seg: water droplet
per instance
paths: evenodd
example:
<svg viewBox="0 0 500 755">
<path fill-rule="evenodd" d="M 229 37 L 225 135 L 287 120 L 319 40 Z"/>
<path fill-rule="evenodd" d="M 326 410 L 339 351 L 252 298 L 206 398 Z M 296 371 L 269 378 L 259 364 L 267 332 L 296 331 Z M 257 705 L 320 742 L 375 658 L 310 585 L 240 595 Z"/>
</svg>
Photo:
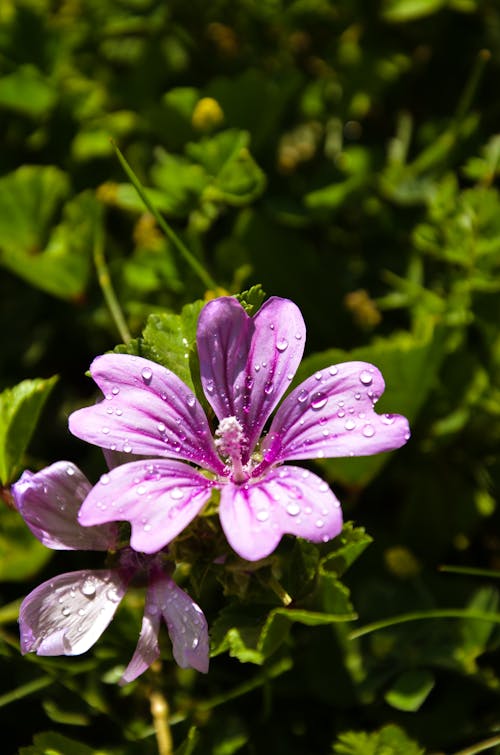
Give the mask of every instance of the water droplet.
<svg viewBox="0 0 500 755">
<path fill-rule="evenodd" d="M 106 410 L 106 412 L 108 415 L 112 415 L 114 413 L 114 409 L 112 407 L 108 407 Z"/>
<path fill-rule="evenodd" d="M 287 513 L 291 516 L 297 516 L 300 512 L 301 511 L 300 507 L 297 503 L 293 502 L 289 503 L 286 509 Z"/>
<path fill-rule="evenodd" d="M 66 469 L 66 474 L 69 476 L 73 476 L 75 472 L 74 467 L 70 466 L 67 466 Z M 44 490 L 44 492 L 48 492 L 46 491 Z"/>
<path fill-rule="evenodd" d="M 130 444 L 128 442 L 124 442 L 126 443 L 123 446 L 123 452 L 127 453 L 131 453 L 132 452 L 132 448 Z"/>
<path fill-rule="evenodd" d="M 355 400 L 360 400 L 361 396 L 362 395 L 358 392 L 359 393 L 355 393 L 354 396 Z"/>
<path fill-rule="evenodd" d="M 295 337 L 297 340 L 301 340 L 302 338 L 302 334 L 298 332 L 295 335 Z"/>
<path fill-rule="evenodd" d="M 270 323 L 270 329 L 273 330 L 275 329 L 275 325 L 272 323 Z"/>
<path fill-rule="evenodd" d="M 147 367 L 144 367 L 141 372 L 141 376 L 143 380 L 146 384 L 150 383 L 152 379 L 153 373 L 151 369 Z"/>
<path fill-rule="evenodd" d="M 61 612 L 64 617 L 69 617 L 71 613 L 71 611 L 68 607 L 64 607 Z"/>
<path fill-rule="evenodd" d="M 115 412 L 117 416 L 121 416 L 123 415 L 123 411 L 121 409 L 117 408 L 115 411 Z"/>
<path fill-rule="evenodd" d="M 385 424 L 389 425 L 393 424 L 395 420 L 395 416 L 391 414 L 383 414 L 381 417 L 381 421 Z"/>
<path fill-rule="evenodd" d="M 337 412 L 337 416 L 340 418 L 343 418 L 345 415 L 345 411 L 341 409 Z"/>
<path fill-rule="evenodd" d="M 372 437 L 375 435 L 375 431 L 374 427 L 370 424 L 367 424 L 363 427 L 362 432 L 363 436 L 368 437 L 366 438 Z"/>
<path fill-rule="evenodd" d="M 264 392 L 266 395 L 270 395 L 273 391 L 274 389 L 274 385 L 271 381 L 267 381 L 264 387 Z"/>
<path fill-rule="evenodd" d="M 100 478 L 100 482 L 102 485 L 106 485 L 109 484 L 110 480 L 110 479 L 109 475 L 105 473 Z"/>
<path fill-rule="evenodd" d="M 192 649 L 196 649 L 198 647 L 199 641 L 198 637 L 194 637 L 192 641 Z"/>
<path fill-rule="evenodd" d="M 269 511 L 267 510 L 259 510 L 256 514 L 256 519 L 261 522 L 267 521 L 269 518 Z"/>
<path fill-rule="evenodd" d="M 346 430 L 350 431 L 356 428 L 356 424 L 352 419 L 348 419 L 345 423 L 344 426 Z"/>
<path fill-rule="evenodd" d="M 214 389 L 214 383 L 212 379 L 210 379 L 206 381 L 205 389 L 206 388 L 207 393 L 213 393 Z"/>
<path fill-rule="evenodd" d="M 367 370 L 363 370 L 359 375 L 359 379 L 362 384 L 366 386 L 370 385 L 373 381 L 373 377 L 372 376 Z"/>
<path fill-rule="evenodd" d="M 255 362 L 254 368 L 255 372 L 259 372 L 260 370 L 260 364 L 256 363 Z"/>
<path fill-rule="evenodd" d="M 140 485 L 137 489 L 137 493 L 140 495 L 144 495 L 146 492 L 146 486 L 144 485 Z"/>
<path fill-rule="evenodd" d="M 279 339 L 276 344 L 276 349 L 280 352 L 285 352 L 288 347 L 288 341 L 284 338 Z"/>
<path fill-rule="evenodd" d="M 338 368 L 335 366 L 330 366 L 328 371 L 331 376 L 334 376 L 338 374 Z"/>
<path fill-rule="evenodd" d="M 152 528 L 150 524 L 146 524 L 143 526 L 143 530 L 146 532 L 149 532 L 151 529 Z"/>
<path fill-rule="evenodd" d="M 192 408 L 195 406 L 196 400 L 195 396 L 194 395 L 190 393 L 191 394 L 187 394 L 186 398 L 186 402 L 188 406 L 188 407 Z"/>
<path fill-rule="evenodd" d="M 297 401 L 300 403 L 304 403 L 307 399 L 309 394 L 307 390 L 303 389 L 298 393 L 297 397 Z"/>
<path fill-rule="evenodd" d="M 105 434 L 109 434 L 110 430 L 109 427 L 105 426 L 104 425 L 101 429 L 102 433 Z"/>
<path fill-rule="evenodd" d="M 81 589 L 82 594 L 89 598 L 95 596 L 96 592 L 96 588 L 95 581 L 91 578 L 86 578 L 82 584 Z"/>
<path fill-rule="evenodd" d="M 315 525 L 318 528 L 322 528 L 324 525 L 324 520 L 320 518 L 316 520 Z"/>
<path fill-rule="evenodd" d="M 248 390 L 251 390 L 254 384 L 254 379 L 249 375 L 248 374 L 245 378 L 245 385 Z"/>
<path fill-rule="evenodd" d="M 159 432 L 163 434 L 164 433 L 166 432 L 166 427 L 164 423 L 163 422 L 159 422 L 157 425 L 157 428 Z"/>
<path fill-rule="evenodd" d="M 174 439 L 171 444 L 172 451 L 177 453 L 178 452 L 181 450 L 181 444 L 178 439 Z"/>
<path fill-rule="evenodd" d="M 319 371 L 315 373 L 315 376 L 314 376 L 317 381 L 320 381 L 322 378 L 322 373 Z"/>
<path fill-rule="evenodd" d="M 328 398 L 323 392 L 317 392 L 313 394 L 312 393 L 310 405 L 312 409 L 317 411 L 325 407 L 326 403 L 327 405 Z"/>
<path fill-rule="evenodd" d="M 181 500 L 184 496 L 184 492 L 181 488 L 177 487 L 175 487 L 170 491 L 170 495 L 172 499 L 177 500 Z"/>
<path fill-rule="evenodd" d="M 118 386 L 113 386 L 111 390 L 111 393 L 115 396 L 119 394 L 120 390 Z"/>
<path fill-rule="evenodd" d="M 117 592 L 116 588 L 112 587 L 107 591 L 106 595 L 109 601 L 114 602 L 112 603 L 117 603 L 121 600 L 121 596 Z"/>
</svg>

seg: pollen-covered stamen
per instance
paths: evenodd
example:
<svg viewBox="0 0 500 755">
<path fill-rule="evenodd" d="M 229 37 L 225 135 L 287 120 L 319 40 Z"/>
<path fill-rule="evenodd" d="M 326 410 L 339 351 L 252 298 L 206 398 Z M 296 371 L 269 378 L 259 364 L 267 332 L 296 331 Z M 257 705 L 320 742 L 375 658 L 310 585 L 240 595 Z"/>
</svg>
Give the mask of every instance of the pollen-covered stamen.
<svg viewBox="0 0 500 755">
<path fill-rule="evenodd" d="M 239 421 L 233 416 L 222 419 L 215 433 L 216 437 L 215 444 L 222 457 L 230 464 L 232 481 L 237 483 L 244 482 L 248 479 L 248 474 L 245 470 L 242 463 L 242 450 L 244 439 L 243 429 Z"/>
</svg>

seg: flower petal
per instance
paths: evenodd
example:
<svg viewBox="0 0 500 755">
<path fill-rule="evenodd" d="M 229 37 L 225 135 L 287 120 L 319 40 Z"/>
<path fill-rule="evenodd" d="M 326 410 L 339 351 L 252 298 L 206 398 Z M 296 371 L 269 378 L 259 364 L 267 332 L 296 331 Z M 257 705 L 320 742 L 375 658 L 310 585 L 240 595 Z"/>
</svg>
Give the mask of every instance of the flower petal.
<svg viewBox="0 0 500 755">
<path fill-rule="evenodd" d="M 132 681 L 145 672 L 160 655 L 160 650 L 158 642 L 161 615 L 154 601 L 151 597 L 151 590 L 148 590 L 142 624 L 139 638 L 136 649 L 131 660 L 120 679 L 119 684 L 123 685 Z"/>
<path fill-rule="evenodd" d="M 302 357 L 305 339 L 305 325 L 299 309 L 293 302 L 275 296 L 267 301 L 253 318 L 249 317 L 241 305 L 233 297 L 221 297 L 210 302 L 203 308 L 198 323 L 197 338 L 203 389 L 219 420 L 234 415 L 242 426 L 247 443 L 246 453 L 243 459 L 244 464 L 252 452 L 267 419 L 292 380 Z"/>
<path fill-rule="evenodd" d="M 81 504 L 91 488 L 91 484 L 79 469 L 72 462 L 60 461 L 36 473 L 25 471 L 21 477 L 12 487 L 16 507 L 35 536 L 47 547 L 58 550 L 99 550 L 104 551 L 116 547 L 118 532 L 116 525 L 109 525 L 89 528 L 83 527 L 78 523 L 77 516 Z"/>
<path fill-rule="evenodd" d="M 173 373 L 162 366 L 143 358 L 122 354 L 108 354 L 95 358 L 90 369 L 92 376 L 105 395 L 105 399 L 96 405 L 75 411 L 69 418 L 69 426 L 72 433 L 83 440 L 111 450 L 146 456 L 159 456 L 182 459 L 220 473 L 223 469 L 223 465 L 216 452 L 207 419 L 200 403 L 186 385 Z"/>
<path fill-rule="evenodd" d="M 408 422 L 405 417 L 393 414 L 377 414 L 372 408 L 385 389 L 384 380 L 379 370 L 371 364 L 363 362 L 348 362 L 327 368 L 310 377 L 289 394 L 277 411 L 268 434 L 263 442 L 264 463 L 254 471 L 257 475 L 270 464 L 285 460 L 369 455 L 398 448 L 406 443 L 410 436 Z"/>
<path fill-rule="evenodd" d="M 311 472 L 294 466 L 283 466 L 270 470 L 263 479 L 243 485 L 228 485 L 221 492 L 220 516 L 222 527 L 233 550 L 246 560 L 253 561 L 266 557 L 275 549 L 284 534 L 292 534 L 314 542 L 326 542 L 339 534 L 342 528 L 342 515 L 339 503 L 327 483 Z"/>
<path fill-rule="evenodd" d="M 157 552 L 181 532 L 199 512 L 210 497 L 213 486 L 213 482 L 188 465 L 181 462 L 163 459 L 136 461 L 120 466 L 101 476 L 100 480 L 89 493 L 80 510 L 79 521 L 84 526 L 99 524 L 112 521 L 130 521 L 132 528 L 130 543 L 134 550 L 149 553 Z"/>
<path fill-rule="evenodd" d="M 158 573 L 152 576 L 149 591 L 151 596 L 150 611 L 154 604 L 162 614 L 167 625 L 168 632 L 172 642 L 174 659 L 180 667 L 185 668 L 191 667 L 203 673 L 208 672 L 209 660 L 209 642 L 207 622 L 202 611 L 186 592 L 181 589 L 171 578 L 164 574 Z"/>
<path fill-rule="evenodd" d="M 85 570 L 60 575 L 40 585 L 27 596 L 21 604 L 19 618 L 22 653 L 35 652 L 39 655 L 49 656 L 58 655 L 78 655 L 84 653 L 96 642 L 110 622 L 127 589 L 127 581 L 115 570 L 103 570 L 95 571 Z"/>
</svg>

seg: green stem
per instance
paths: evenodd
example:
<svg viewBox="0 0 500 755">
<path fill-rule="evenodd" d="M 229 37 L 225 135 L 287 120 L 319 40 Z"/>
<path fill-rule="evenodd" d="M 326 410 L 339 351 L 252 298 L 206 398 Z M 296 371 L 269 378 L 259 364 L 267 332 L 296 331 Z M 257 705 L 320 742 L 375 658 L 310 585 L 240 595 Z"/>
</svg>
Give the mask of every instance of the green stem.
<svg viewBox="0 0 500 755">
<path fill-rule="evenodd" d="M 478 743 L 468 748 L 459 751 L 454 754 L 456 755 L 475 755 L 493 747 L 500 744 L 500 736 L 496 736 Z"/>
<path fill-rule="evenodd" d="M 483 621 L 491 623 L 500 624 L 500 614 L 496 613 L 479 611 L 473 611 L 465 609 L 438 609 L 430 611 L 413 612 L 396 616 L 369 624 L 352 631 L 349 635 L 349 639 L 356 639 L 365 635 L 400 624 L 416 621 L 435 619 L 461 619 Z"/>
<path fill-rule="evenodd" d="M 165 697 L 159 691 L 153 691 L 150 695 L 150 707 L 156 736 L 159 755 L 173 755 L 173 744 L 169 722 L 169 708 Z"/>
<path fill-rule="evenodd" d="M 455 114 L 455 121 L 460 122 L 468 112 L 475 95 L 487 62 L 491 59 L 491 55 L 490 51 L 482 48 L 479 52 L 471 73 L 467 81 L 461 96 Z"/>
<path fill-rule="evenodd" d="M 127 344 L 131 341 L 131 336 L 117 298 L 112 285 L 104 253 L 104 224 L 101 216 L 96 223 L 96 228 L 94 240 L 94 262 L 97 273 L 98 281 L 108 308 L 123 342 Z"/>
<path fill-rule="evenodd" d="M 175 232 L 169 225 L 150 201 L 145 190 L 117 145 L 112 140 L 112 144 L 118 158 L 126 174 L 146 207 L 153 216 L 165 235 L 174 245 L 192 269 L 197 275 L 207 289 L 217 290 L 217 284 L 203 266 L 189 250 Z"/>
</svg>

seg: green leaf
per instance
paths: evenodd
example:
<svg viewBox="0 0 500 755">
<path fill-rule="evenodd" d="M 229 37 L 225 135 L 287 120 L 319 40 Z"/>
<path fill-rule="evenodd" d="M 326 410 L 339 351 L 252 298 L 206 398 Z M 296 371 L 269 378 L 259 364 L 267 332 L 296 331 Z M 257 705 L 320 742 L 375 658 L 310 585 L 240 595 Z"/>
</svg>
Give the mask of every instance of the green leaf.
<svg viewBox="0 0 500 755">
<path fill-rule="evenodd" d="M 386 702 L 395 709 L 407 712 L 414 712 L 418 711 L 432 690 L 435 684 L 435 680 L 434 676 L 430 671 L 424 670 L 412 670 L 401 674 L 384 695 Z"/>
<path fill-rule="evenodd" d="M 82 743 L 70 738 L 56 732 L 46 732 L 35 735 L 33 740 L 34 744 L 32 746 L 22 747 L 18 750 L 18 755 L 67 755 L 71 752 L 71 755 L 108 755 L 110 751 L 101 748 L 97 749 L 89 747 Z"/>
<path fill-rule="evenodd" d="M 195 164 L 183 157 L 162 152 L 160 156 L 160 161 L 152 169 L 152 178 L 155 184 L 161 190 L 163 207 L 155 201 L 156 206 L 174 216 L 184 217 L 197 207 L 203 192 L 210 182 L 210 178 L 202 166 Z"/>
<path fill-rule="evenodd" d="M 90 263 L 99 206 L 91 192 L 84 192 L 70 200 L 62 208 L 62 203 L 69 193 L 69 186 L 67 176 L 55 167 L 25 166 L 0 179 L 0 263 L 34 286 L 63 299 L 76 299 L 82 294 L 86 286 L 90 270 Z M 63 215 L 61 222 L 57 223 L 58 213 L 62 211 Z"/>
<path fill-rule="evenodd" d="M 20 582 L 29 579 L 39 572 L 44 565 L 49 561 L 53 554 L 51 550 L 42 545 L 33 535 L 19 514 L 15 511 L 3 506 L 0 510 L 0 581 Z"/>
<path fill-rule="evenodd" d="M 446 0 L 387 0 L 383 5 L 382 14 L 383 18 L 390 22 L 406 22 L 435 13 L 446 5 Z"/>
<path fill-rule="evenodd" d="M 342 576 L 372 542 L 372 538 L 365 531 L 363 527 L 357 527 L 351 522 L 346 522 L 343 527 L 341 534 L 334 540 L 335 550 L 324 557 L 321 561 L 321 568 L 327 571 L 333 571 L 338 577 Z"/>
<path fill-rule="evenodd" d="M 236 298 L 250 316 L 255 315 L 263 303 L 266 297 L 266 295 L 260 284 L 256 284 L 248 290 L 236 295 Z"/>
<path fill-rule="evenodd" d="M 205 302 L 197 301 L 183 307 L 181 314 L 160 313 L 150 315 L 143 333 L 143 355 L 163 365 L 172 371 L 194 390 L 194 383 L 191 368 L 191 357 L 194 357 L 194 351 L 196 339 L 196 330 L 199 314 Z"/>
<path fill-rule="evenodd" d="M 14 480 L 29 442 L 37 423 L 42 408 L 57 380 L 57 376 L 47 379 L 26 380 L 11 388 L 4 390 L 0 395 L 0 483 L 5 485 Z"/>
<path fill-rule="evenodd" d="M 352 620 L 357 617 L 352 611 L 340 613 L 329 613 L 298 608 L 285 608 L 280 607 L 269 610 L 269 606 L 232 604 L 223 609 L 211 629 L 212 643 L 212 654 L 217 655 L 227 651 L 232 656 L 244 663 L 249 662 L 261 665 L 287 640 L 292 624 L 296 622 L 308 626 L 323 626 Z"/>
<path fill-rule="evenodd" d="M 400 333 L 390 338 L 377 340 L 373 344 L 357 348 L 349 352 L 335 349 L 312 355 L 301 362 L 296 378 L 298 382 L 330 365 L 353 360 L 360 360 L 372 363 L 382 371 L 386 385 L 386 392 L 377 405 L 377 412 L 403 413 L 409 420 L 411 425 L 430 392 L 437 375 L 444 353 L 444 345 L 441 331 L 435 331 L 418 338 L 409 333 Z M 377 475 L 392 454 L 383 453 L 373 456 L 341 459 L 323 460 L 318 462 L 331 479 L 338 480 L 347 485 L 364 486 Z"/>
<path fill-rule="evenodd" d="M 30 65 L 22 65 L 13 73 L 0 78 L 0 109 L 12 110 L 28 116 L 34 119 L 39 119 L 48 113 L 54 106 L 57 100 L 57 92 L 42 76 L 37 69 Z"/>
<path fill-rule="evenodd" d="M 198 730 L 194 726 L 189 729 L 188 735 L 185 741 L 175 751 L 175 755 L 192 755 L 195 751 L 196 746 L 200 740 L 200 736 Z"/>
<path fill-rule="evenodd" d="M 351 731 L 341 734 L 333 748 L 334 755 L 424 755 L 424 751 L 414 741 L 409 739 L 404 731 L 396 725 L 388 725 L 371 734 L 362 731 L 358 732 Z"/>
</svg>

